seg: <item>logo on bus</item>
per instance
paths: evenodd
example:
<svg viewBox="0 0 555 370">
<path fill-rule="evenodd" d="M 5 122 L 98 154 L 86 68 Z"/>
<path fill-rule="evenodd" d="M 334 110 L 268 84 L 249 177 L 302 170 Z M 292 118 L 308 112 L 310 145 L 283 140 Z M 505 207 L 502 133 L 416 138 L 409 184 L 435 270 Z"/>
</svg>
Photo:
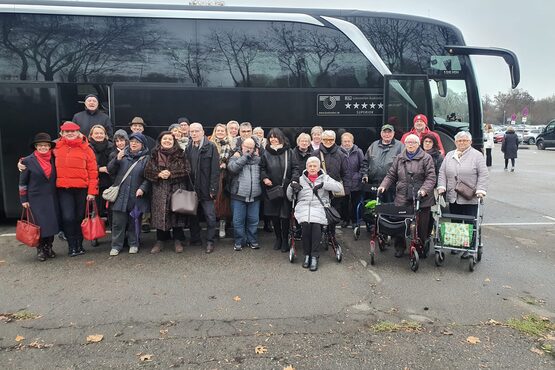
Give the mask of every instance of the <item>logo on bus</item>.
<svg viewBox="0 0 555 370">
<path fill-rule="evenodd" d="M 317 108 L 317 116 L 378 116 L 383 115 L 383 95 L 375 94 L 358 94 L 354 95 L 341 94 L 337 95 L 318 95 Z"/>
</svg>

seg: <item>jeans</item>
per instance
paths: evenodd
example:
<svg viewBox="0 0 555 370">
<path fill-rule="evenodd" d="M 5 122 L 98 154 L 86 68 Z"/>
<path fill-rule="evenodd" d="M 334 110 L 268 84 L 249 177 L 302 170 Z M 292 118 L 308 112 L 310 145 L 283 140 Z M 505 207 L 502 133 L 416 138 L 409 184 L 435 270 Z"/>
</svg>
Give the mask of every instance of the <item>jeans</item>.
<svg viewBox="0 0 555 370">
<path fill-rule="evenodd" d="M 207 242 L 214 243 L 216 232 L 217 222 L 216 218 L 214 200 L 201 200 L 200 199 L 196 216 L 192 216 L 190 221 L 191 241 L 195 242 L 201 240 L 200 233 L 200 226 L 199 222 L 198 211 L 202 210 L 204 214 L 206 220 L 207 226 Z"/>
<path fill-rule="evenodd" d="M 112 244 L 111 248 L 117 250 L 121 252 L 123 248 L 124 243 L 126 236 L 130 247 L 139 247 L 139 241 L 137 237 L 137 232 L 141 233 L 140 232 L 140 226 L 138 231 L 136 230 L 135 221 L 129 214 L 128 212 L 112 211 Z"/>
<path fill-rule="evenodd" d="M 231 201 L 233 212 L 233 221 L 235 245 L 242 245 L 258 243 L 257 238 L 257 231 L 259 220 L 260 199 L 253 202 L 247 202 L 235 199 L 231 199 Z"/>
</svg>

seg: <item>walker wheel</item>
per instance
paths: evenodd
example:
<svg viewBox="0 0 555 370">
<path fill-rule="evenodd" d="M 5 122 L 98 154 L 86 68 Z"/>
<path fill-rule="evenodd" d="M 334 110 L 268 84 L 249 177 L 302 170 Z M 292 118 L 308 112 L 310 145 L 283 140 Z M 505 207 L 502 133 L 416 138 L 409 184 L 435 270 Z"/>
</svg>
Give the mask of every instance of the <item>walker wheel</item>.
<svg viewBox="0 0 555 370">
<path fill-rule="evenodd" d="M 375 248 L 376 250 L 375 244 L 376 244 L 374 240 L 371 240 L 370 243 L 370 264 L 373 265 L 375 264 Z"/>
<path fill-rule="evenodd" d="M 444 261 L 444 253 L 439 251 L 436 251 L 435 254 L 435 265 L 439 267 L 443 265 Z"/>
<path fill-rule="evenodd" d="M 375 264 L 375 256 L 374 252 L 371 252 L 370 255 L 370 263 L 373 267 Z"/>
<path fill-rule="evenodd" d="M 476 257 L 472 256 L 469 259 L 469 271 L 472 272 L 475 270 L 476 262 Z"/>
<path fill-rule="evenodd" d="M 353 231 L 354 235 L 353 235 L 355 240 L 359 240 L 360 236 L 360 226 L 356 226 Z"/>
<path fill-rule="evenodd" d="M 480 246 L 478 247 L 477 258 L 477 262 L 480 262 L 482 258 L 482 252 L 483 254 L 482 248 L 484 247 Z"/>
<path fill-rule="evenodd" d="M 412 255 L 410 258 L 410 267 L 413 272 L 415 272 L 418 270 L 419 266 L 419 257 L 418 253 L 415 248 Z"/>
<path fill-rule="evenodd" d="M 338 243 L 336 243 L 335 248 L 335 255 L 337 262 L 341 263 L 340 262 L 342 261 L 342 248 L 340 244 Z"/>
<path fill-rule="evenodd" d="M 295 258 L 295 251 L 294 247 L 291 247 L 289 251 L 289 262 L 292 263 L 294 262 Z"/>
</svg>

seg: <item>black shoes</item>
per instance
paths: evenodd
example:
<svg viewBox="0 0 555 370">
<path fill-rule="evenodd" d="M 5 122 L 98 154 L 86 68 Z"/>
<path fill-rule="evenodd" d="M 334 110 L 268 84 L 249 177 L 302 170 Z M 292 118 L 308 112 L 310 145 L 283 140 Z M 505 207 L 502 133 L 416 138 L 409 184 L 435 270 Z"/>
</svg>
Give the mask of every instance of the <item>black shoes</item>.
<svg viewBox="0 0 555 370">
<path fill-rule="evenodd" d="M 276 239 L 276 240 L 273 246 L 273 250 L 280 250 L 281 248 L 282 243 L 282 239 Z"/>
<path fill-rule="evenodd" d="M 318 257 L 310 257 L 310 263 L 309 270 L 313 272 L 318 270 Z"/>
<path fill-rule="evenodd" d="M 402 258 L 404 253 L 404 251 L 402 250 L 397 250 L 395 253 L 395 257 L 398 258 Z"/>
<path fill-rule="evenodd" d="M 46 261 L 47 257 L 45 251 L 46 246 L 45 248 L 43 245 L 39 245 L 37 248 L 37 259 L 42 262 Z"/>
<path fill-rule="evenodd" d="M 310 262 L 311 258 L 310 255 L 305 255 L 304 260 L 302 266 L 304 268 L 308 268 L 310 266 Z"/>
</svg>

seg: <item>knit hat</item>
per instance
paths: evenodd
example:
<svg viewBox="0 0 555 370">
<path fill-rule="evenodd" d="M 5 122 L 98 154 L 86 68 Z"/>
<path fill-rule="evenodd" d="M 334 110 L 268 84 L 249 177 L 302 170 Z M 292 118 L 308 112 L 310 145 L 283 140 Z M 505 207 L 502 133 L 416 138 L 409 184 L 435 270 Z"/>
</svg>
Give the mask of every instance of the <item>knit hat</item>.
<svg viewBox="0 0 555 370">
<path fill-rule="evenodd" d="M 138 117 L 134 117 L 129 124 L 129 126 L 133 125 L 134 124 L 140 124 L 144 126 L 142 127 L 146 127 L 147 126 L 142 118 L 137 116 Z"/>
<path fill-rule="evenodd" d="M 118 129 L 114 134 L 114 140 L 117 137 L 121 137 L 128 141 L 129 139 L 128 135 L 126 131 L 122 129 Z"/>
<path fill-rule="evenodd" d="M 56 143 L 52 141 L 50 135 L 46 133 L 41 132 L 36 134 L 30 145 L 31 149 L 35 149 L 35 145 L 40 142 L 46 142 L 50 143 L 52 149 L 55 147 Z"/>
<path fill-rule="evenodd" d="M 168 129 L 168 131 L 170 131 L 175 128 L 178 128 L 179 130 L 180 125 L 177 123 L 173 123 L 175 124 L 171 124 Z"/>
<path fill-rule="evenodd" d="M 70 121 L 67 121 L 60 126 L 60 131 L 78 131 L 80 130 L 80 126 L 79 125 L 75 123 Z"/>
<path fill-rule="evenodd" d="M 419 114 L 414 117 L 413 122 L 414 123 L 418 120 L 422 120 L 427 126 L 428 124 L 428 120 L 425 114 Z"/>
<path fill-rule="evenodd" d="M 184 117 L 180 117 L 179 119 L 178 117 L 177 124 L 179 124 L 184 122 L 188 124 L 190 123 L 190 122 L 188 118 Z"/>
<path fill-rule="evenodd" d="M 86 95 L 84 100 L 86 101 L 88 98 L 92 97 L 96 99 L 98 103 L 99 101 L 98 96 L 94 94 L 90 94 Z"/>
<path fill-rule="evenodd" d="M 133 133 L 129 136 L 129 140 L 135 139 L 141 142 L 143 146 L 143 148 L 146 148 L 147 142 L 146 137 L 141 133 L 136 132 L 138 133 Z"/>
</svg>

